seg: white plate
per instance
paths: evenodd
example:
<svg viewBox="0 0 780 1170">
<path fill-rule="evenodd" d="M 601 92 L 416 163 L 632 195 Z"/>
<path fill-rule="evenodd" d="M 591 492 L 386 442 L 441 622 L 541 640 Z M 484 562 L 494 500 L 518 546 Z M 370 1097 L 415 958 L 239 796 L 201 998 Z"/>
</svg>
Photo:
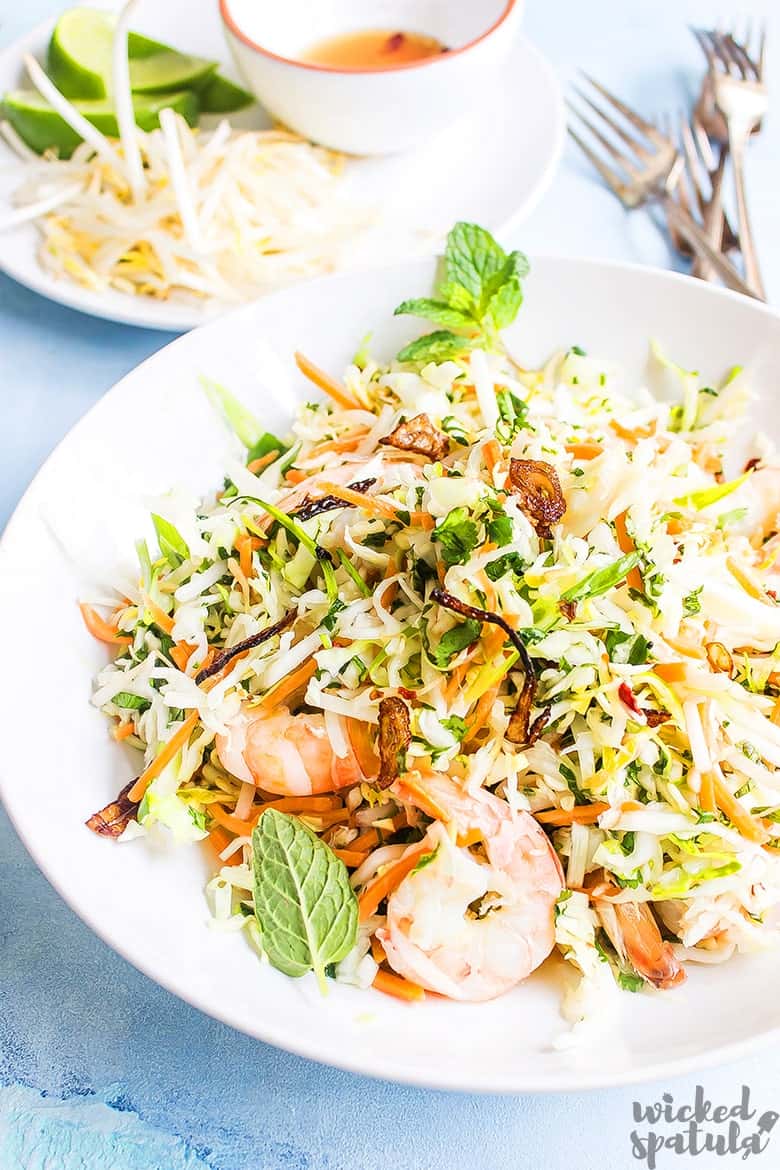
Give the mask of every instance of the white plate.
<svg viewBox="0 0 780 1170">
<path fill-rule="evenodd" d="M 506 75 L 485 104 L 478 101 L 468 121 L 452 127 L 423 148 L 388 158 L 349 160 L 347 172 L 351 195 L 362 206 L 383 208 L 392 244 L 386 255 L 395 259 L 435 251 L 436 242 L 459 219 L 473 220 L 496 232 L 527 217 L 551 182 L 562 148 L 565 121 L 559 85 L 548 62 L 538 49 L 522 38 L 511 55 Z M 32 225 L 0 236 L 0 270 L 42 295 L 83 312 L 132 325 L 182 332 L 203 323 L 212 313 L 187 304 L 159 303 L 113 291 L 98 294 L 46 273 L 37 260 L 38 230 Z M 167 0 L 163 3 L 144 5 L 136 26 L 149 35 L 195 53 L 228 63 L 228 55 L 215 0 L 199 0 L 195 20 L 192 0 Z M 43 61 L 54 21 L 49 21 L 0 53 L 0 94 L 22 83 L 21 53 L 30 51 Z M 9 198 L 20 181 L 23 166 L 0 138 L 0 222 L 9 207 Z M 230 118 L 235 126 L 260 128 L 271 123 L 258 106 Z M 236 78 L 232 63 L 225 65 L 225 72 Z"/>
<path fill-rule="evenodd" d="M 202 373 L 220 379 L 257 411 L 271 429 L 286 427 L 293 397 L 312 395 L 291 361 L 298 346 L 329 371 L 340 372 L 365 332 L 373 330 L 377 356 L 390 356 L 415 327 L 390 314 L 401 298 L 428 292 L 434 263 L 418 261 L 372 273 L 347 274 L 299 286 L 254 303 L 171 343 L 126 377 L 93 408 L 50 457 L 21 502 L 0 545 L 0 611 L 4 616 L 0 706 L 8 733 L 0 759 L 0 793 L 21 837 L 56 889 L 99 935 L 149 976 L 206 1012 L 246 1032 L 295 1052 L 364 1073 L 427 1085 L 497 1091 L 552 1090 L 628 1082 L 670 1074 L 741 1053 L 761 1038 L 780 1037 L 779 954 L 742 958 L 717 968 L 691 968 L 687 985 L 668 994 L 619 995 L 619 1013 L 583 1051 L 568 1055 L 551 1047 L 561 1032 L 559 973 L 552 962 L 509 995 L 485 1005 L 460 1005 L 434 999 L 409 1007 L 380 995 L 334 985 L 323 1001 L 309 980 L 290 980 L 258 962 L 245 939 L 209 930 L 203 892 L 206 869 L 198 847 L 154 853 L 145 841 L 116 845 L 93 836 L 82 824 L 86 816 L 109 801 L 133 774 L 133 761 L 109 737 L 104 719 L 89 703 L 91 677 L 107 657 L 82 627 L 75 600 L 109 578 L 118 556 L 130 560 L 133 538 L 146 531 L 148 496 L 179 484 L 203 494 L 220 482 L 228 441 L 198 386 Z M 780 316 L 762 305 L 685 278 L 632 266 L 549 258 L 534 261 L 523 310 L 509 340 L 520 361 L 536 364 L 557 347 L 575 344 L 623 364 L 633 385 L 642 381 L 649 337 L 659 338 L 678 361 L 713 379 L 741 361 L 764 400 L 753 421 L 780 434 L 774 397 L 780 358 Z M 280 369 L 272 385 L 257 372 Z"/>
</svg>

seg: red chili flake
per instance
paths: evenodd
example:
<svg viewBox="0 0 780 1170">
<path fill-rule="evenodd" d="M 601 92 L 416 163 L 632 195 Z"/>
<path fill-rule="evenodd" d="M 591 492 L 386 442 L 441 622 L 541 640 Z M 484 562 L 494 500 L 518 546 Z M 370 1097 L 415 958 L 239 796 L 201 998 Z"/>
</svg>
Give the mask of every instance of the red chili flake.
<svg viewBox="0 0 780 1170">
<path fill-rule="evenodd" d="M 638 715 L 643 714 L 638 705 L 633 692 L 628 684 L 624 682 L 619 685 L 618 693 L 620 700 L 633 712 Z"/>
<path fill-rule="evenodd" d="M 415 690 L 411 690 L 404 687 L 399 687 L 398 690 L 399 695 L 411 702 L 415 702 L 417 698 L 417 693 Z"/>
<path fill-rule="evenodd" d="M 389 37 L 386 42 L 386 51 L 391 52 L 397 51 L 404 45 L 405 39 L 405 34 L 401 32 L 397 32 Z"/>
<path fill-rule="evenodd" d="M 745 463 L 744 469 L 744 473 L 754 470 L 759 467 L 761 463 L 761 459 L 758 457 L 753 457 Z"/>
<path fill-rule="evenodd" d="M 569 623 L 575 619 L 577 610 L 577 606 L 576 602 L 571 602 L 561 601 L 559 604 L 559 610 Z"/>
</svg>

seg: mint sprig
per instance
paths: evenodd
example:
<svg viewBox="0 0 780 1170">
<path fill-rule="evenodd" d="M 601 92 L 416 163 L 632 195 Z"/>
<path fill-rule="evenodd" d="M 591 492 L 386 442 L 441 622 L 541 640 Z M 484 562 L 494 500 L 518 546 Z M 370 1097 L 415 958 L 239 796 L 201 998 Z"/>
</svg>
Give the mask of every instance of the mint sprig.
<svg viewBox="0 0 780 1170">
<path fill-rule="evenodd" d="M 507 254 L 487 230 L 474 224 L 459 221 L 449 234 L 444 255 L 444 278 L 439 284 L 435 296 L 405 300 L 395 310 L 395 315 L 414 315 L 446 327 L 425 335 L 403 348 L 397 356 L 399 361 L 424 363 L 462 357 L 473 347 L 496 349 L 500 344 L 498 334 L 515 320 L 523 300 L 522 281 L 529 271 L 528 259 L 517 250 Z"/>
</svg>

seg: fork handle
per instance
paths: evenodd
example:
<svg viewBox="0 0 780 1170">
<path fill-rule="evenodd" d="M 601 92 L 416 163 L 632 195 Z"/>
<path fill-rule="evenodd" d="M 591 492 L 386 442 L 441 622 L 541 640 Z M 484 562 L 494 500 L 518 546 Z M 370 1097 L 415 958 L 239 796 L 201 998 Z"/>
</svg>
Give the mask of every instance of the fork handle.
<svg viewBox="0 0 780 1170">
<path fill-rule="evenodd" d="M 744 155 L 747 136 L 740 134 L 732 134 L 731 124 L 729 130 L 729 143 L 734 176 L 738 219 L 738 232 L 744 260 L 746 280 L 756 291 L 763 301 L 766 297 L 749 217 L 744 170 Z"/>
<path fill-rule="evenodd" d="M 729 288 L 757 300 L 766 300 L 758 291 L 744 280 L 731 262 L 722 255 L 711 243 L 703 229 L 684 211 L 669 194 L 663 193 L 660 198 L 668 220 L 688 243 L 697 255 L 708 263 Z"/>
</svg>

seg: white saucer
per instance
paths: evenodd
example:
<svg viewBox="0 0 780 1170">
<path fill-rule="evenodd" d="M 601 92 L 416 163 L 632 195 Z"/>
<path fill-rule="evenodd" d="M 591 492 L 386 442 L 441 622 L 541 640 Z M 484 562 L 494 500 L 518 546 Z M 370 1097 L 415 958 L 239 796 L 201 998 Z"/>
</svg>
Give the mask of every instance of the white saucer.
<svg viewBox="0 0 780 1170">
<path fill-rule="evenodd" d="M 551 182 L 562 148 L 565 121 L 559 85 L 550 65 L 540 51 L 526 40 L 519 40 L 509 61 L 506 79 L 486 101 L 477 105 L 467 121 L 452 127 L 420 150 L 386 158 L 349 160 L 347 172 L 351 195 L 359 204 L 383 208 L 394 259 L 432 251 L 457 219 L 469 219 L 499 232 L 527 217 Z M 172 331 L 187 331 L 215 315 L 187 304 L 161 303 L 116 292 L 96 293 L 48 274 L 37 259 L 38 229 L 28 225 L 0 236 L 0 269 L 20 283 L 50 299 L 89 314 L 132 325 Z M 145 5 L 137 24 L 140 30 L 186 51 L 228 62 L 228 55 L 215 3 L 200 2 L 196 21 L 191 0 L 166 0 L 165 4 Z M 0 94 L 22 83 L 21 55 L 29 51 L 43 60 L 53 24 L 51 20 L 15 42 L 0 54 Z M 23 165 L 0 139 L 0 221 L 8 209 L 9 198 L 21 180 Z M 255 107 L 231 119 L 233 124 L 258 128 L 270 124 L 265 112 Z M 236 77 L 231 63 L 225 71 Z"/>
</svg>

